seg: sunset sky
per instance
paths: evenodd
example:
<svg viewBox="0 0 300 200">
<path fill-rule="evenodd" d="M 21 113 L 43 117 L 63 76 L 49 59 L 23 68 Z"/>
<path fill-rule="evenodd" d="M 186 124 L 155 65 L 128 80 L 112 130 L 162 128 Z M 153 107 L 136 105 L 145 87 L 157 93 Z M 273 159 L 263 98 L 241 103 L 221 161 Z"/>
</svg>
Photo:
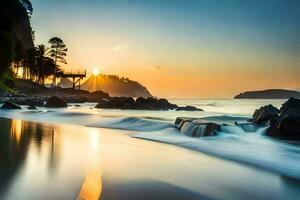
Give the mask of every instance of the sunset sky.
<svg viewBox="0 0 300 200">
<path fill-rule="evenodd" d="M 32 18 L 32 25 L 36 35 L 36 44 L 47 43 L 50 37 L 57 36 L 63 39 L 69 48 L 66 68 L 75 70 L 87 68 L 88 74 L 99 68 L 101 73 L 108 74 L 115 74 L 139 81 L 148 88 L 153 95 L 164 97 L 189 97 L 212 98 L 231 97 L 242 91 L 273 88 L 286 88 L 291 89 L 300 88 L 300 0 L 170 0 L 32 0 L 34 10 Z"/>
</svg>

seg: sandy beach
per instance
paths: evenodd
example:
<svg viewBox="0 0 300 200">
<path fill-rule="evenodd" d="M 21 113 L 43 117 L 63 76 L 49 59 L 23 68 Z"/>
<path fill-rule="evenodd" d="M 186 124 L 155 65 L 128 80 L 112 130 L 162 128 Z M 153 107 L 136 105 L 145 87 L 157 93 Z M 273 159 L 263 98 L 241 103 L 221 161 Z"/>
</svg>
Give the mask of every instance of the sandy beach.
<svg viewBox="0 0 300 200">
<path fill-rule="evenodd" d="M 0 118 L 1 129 L 0 136 L 1 160 L 0 175 L 1 179 L 0 192 L 1 199 L 86 199 L 242 199 L 297 199 L 300 194 L 300 183 L 280 175 L 257 168 L 214 157 L 201 153 L 170 145 L 143 140 L 130 137 L 133 131 L 125 131 L 86 127 L 78 125 L 39 123 L 13 119 Z"/>
</svg>

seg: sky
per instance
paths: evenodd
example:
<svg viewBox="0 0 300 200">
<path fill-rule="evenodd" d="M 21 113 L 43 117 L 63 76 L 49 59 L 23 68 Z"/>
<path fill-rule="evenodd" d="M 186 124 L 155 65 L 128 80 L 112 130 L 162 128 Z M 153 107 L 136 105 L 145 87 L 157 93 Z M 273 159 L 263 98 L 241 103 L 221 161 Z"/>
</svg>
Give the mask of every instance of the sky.
<svg viewBox="0 0 300 200">
<path fill-rule="evenodd" d="M 65 70 L 71 70 L 86 69 L 90 75 L 97 68 L 104 74 L 113 74 L 123 76 L 137 81 L 146 86 L 153 95 L 163 97 L 229 98 L 245 90 L 257 90 L 275 88 L 295 89 L 300 87 L 300 1 L 294 0 L 149 0 L 31 0 L 33 5 L 32 26 L 35 31 L 35 44 L 46 44 L 51 37 L 56 36 L 61 37 L 68 47 L 68 64 L 64 66 Z"/>
</svg>

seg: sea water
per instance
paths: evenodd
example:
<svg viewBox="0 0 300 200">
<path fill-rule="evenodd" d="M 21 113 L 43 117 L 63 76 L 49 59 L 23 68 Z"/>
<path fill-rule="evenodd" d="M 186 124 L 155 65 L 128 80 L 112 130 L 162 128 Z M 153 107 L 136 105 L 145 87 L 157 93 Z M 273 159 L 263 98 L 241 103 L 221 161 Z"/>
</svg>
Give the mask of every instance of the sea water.
<svg viewBox="0 0 300 200">
<path fill-rule="evenodd" d="M 105 109 L 95 109 L 95 103 L 86 103 L 77 105 L 73 104 L 67 108 L 63 109 L 56 109 L 40 108 L 36 111 L 30 111 L 25 108 L 20 111 L 0 111 L 0 116 L 11 118 L 17 118 L 35 121 L 45 121 L 55 123 L 72 123 L 90 127 L 106 128 L 123 130 L 132 131 L 131 137 L 167 143 L 215 156 L 258 167 L 292 178 L 300 180 L 300 144 L 277 140 L 265 136 L 265 132 L 268 127 L 253 127 L 246 129 L 240 126 L 236 126 L 233 122 L 244 122 L 251 117 L 254 111 L 262 106 L 271 104 L 279 108 L 287 100 L 250 100 L 228 99 L 169 99 L 169 101 L 181 106 L 190 105 L 203 109 L 204 111 L 189 112 L 187 111 L 152 111 Z M 179 132 L 174 125 L 175 117 L 187 117 L 208 118 L 213 121 L 220 121 L 230 124 L 222 127 L 217 136 L 198 138 L 194 138 L 186 136 Z"/>
</svg>

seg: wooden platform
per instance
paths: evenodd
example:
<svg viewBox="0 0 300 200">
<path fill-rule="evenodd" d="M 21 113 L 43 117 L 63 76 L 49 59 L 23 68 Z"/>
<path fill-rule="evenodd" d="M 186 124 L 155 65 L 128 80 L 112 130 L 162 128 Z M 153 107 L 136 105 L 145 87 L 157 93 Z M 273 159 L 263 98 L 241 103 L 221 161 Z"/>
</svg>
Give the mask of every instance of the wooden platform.
<svg viewBox="0 0 300 200">
<path fill-rule="evenodd" d="M 65 78 L 71 78 L 73 83 L 73 89 L 75 89 L 77 83 L 80 91 L 80 87 L 81 85 L 80 80 L 86 77 L 86 70 L 83 72 L 79 71 L 75 72 L 63 72 L 60 76 L 60 77 Z"/>
</svg>

